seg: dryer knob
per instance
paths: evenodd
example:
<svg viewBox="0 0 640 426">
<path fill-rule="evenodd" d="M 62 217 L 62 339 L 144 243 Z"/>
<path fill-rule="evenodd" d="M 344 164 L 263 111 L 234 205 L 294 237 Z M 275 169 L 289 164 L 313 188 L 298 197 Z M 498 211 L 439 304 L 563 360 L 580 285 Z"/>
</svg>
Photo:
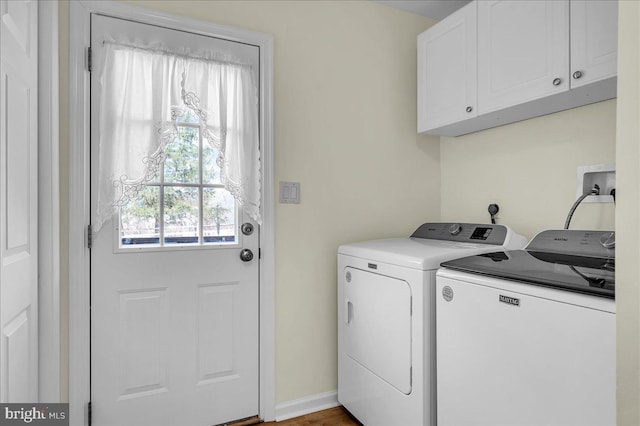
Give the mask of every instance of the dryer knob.
<svg viewBox="0 0 640 426">
<path fill-rule="evenodd" d="M 458 235 L 462 230 L 462 228 L 460 224 L 455 223 L 455 224 L 450 225 L 449 229 L 449 233 L 452 235 Z"/>
</svg>

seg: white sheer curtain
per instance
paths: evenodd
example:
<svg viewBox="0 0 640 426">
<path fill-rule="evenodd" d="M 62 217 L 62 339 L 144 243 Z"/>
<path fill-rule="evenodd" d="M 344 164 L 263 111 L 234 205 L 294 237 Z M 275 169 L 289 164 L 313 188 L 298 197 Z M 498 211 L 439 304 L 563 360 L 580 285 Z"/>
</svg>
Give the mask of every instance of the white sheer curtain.
<svg viewBox="0 0 640 426">
<path fill-rule="evenodd" d="M 200 118 L 200 129 L 204 140 L 219 151 L 218 161 L 222 183 L 255 222 L 261 223 L 260 208 L 260 160 L 258 122 L 258 95 L 251 67 L 240 64 L 231 58 L 212 55 L 189 56 L 181 53 L 167 51 L 157 47 L 133 46 L 121 43 L 105 42 L 105 60 L 101 80 L 100 125 L 98 185 L 98 205 L 93 227 L 95 232 L 124 205 L 135 198 L 144 185 L 152 180 L 163 163 L 167 144 L 176 137 L 175 117 L 186 109 L 192 110 Z"/>
</svg>

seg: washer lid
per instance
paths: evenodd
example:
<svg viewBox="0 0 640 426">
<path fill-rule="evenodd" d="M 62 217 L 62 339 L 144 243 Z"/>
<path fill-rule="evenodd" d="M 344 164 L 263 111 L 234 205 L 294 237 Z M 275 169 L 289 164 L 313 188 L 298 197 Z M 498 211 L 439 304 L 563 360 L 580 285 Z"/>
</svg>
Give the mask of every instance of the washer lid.
<svg viewBox="0 0 640 426">
<path fill-rule="evenodd" d="M 448 269 L 516 281 L 534 285 L 554 288 L 566 291 L 575 292 L 608 298 L 615 298 L 615 260 L 610 258 L 603 258 L 531 251 L 527 249 L 502 252 L 486 253 L 445 262 L 441 265 Z"/>
<path fill-rule="evenodd" d="M 338 254 L 347 255 L 419 270 L 434 270 L 439 268 L 440 263 L 457 258 L 495 251 L 503 248 L 499 246 L 476 243 L 468 243 L 453 241 L 434 240 L 421 238 L 398 238 L 394 239 L 375 240 L 339 246 Z"/>
</svg>

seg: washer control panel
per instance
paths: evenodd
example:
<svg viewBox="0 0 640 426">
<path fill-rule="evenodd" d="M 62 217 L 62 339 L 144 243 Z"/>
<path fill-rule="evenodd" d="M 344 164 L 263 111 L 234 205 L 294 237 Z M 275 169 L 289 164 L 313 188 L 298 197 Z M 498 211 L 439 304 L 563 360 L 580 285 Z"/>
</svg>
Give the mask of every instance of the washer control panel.
<svg viewBox="0 0 640 426">
<path fill-rule="evenodd" d="M 478 243 L 494 245 L 502 245 L 506 241 L 508 230 L 504 225 L 465 223 L 425 223 L 418 228 L 411 236 L 411 238 L 417 238 L 474 243 Z"/>
<path fill-rule="evenodd" d="M 587 230 L 547 230 L 541 232 L 535 236 L 526 248 L 529 251 L 543 252 L 572 255 L 603 258 L 613 258 L 615 255 L 615 232 L 611 231 Z"/>
</svg>

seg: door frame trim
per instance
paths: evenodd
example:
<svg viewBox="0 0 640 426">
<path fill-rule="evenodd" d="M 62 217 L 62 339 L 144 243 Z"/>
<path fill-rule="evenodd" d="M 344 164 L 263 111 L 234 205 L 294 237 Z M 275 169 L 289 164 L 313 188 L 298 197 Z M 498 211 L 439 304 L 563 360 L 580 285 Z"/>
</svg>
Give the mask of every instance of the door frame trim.
<svg viewBox="0 0 640 426">
<path fill-rule="evenodd" d="M 255 45 L 260 48 L 260 90 L 261 94 L 260 129 L 262 145 L 262 209 L 263 224 L 259 229 L 261 253 L 260 266 L 259 323 L 259 416 L 267 422 L 275 419 L 275 316 L 274 261 L 275 257 L 274 208 L 273 113 L 273 38 L 269 35 L 192 19 L 111 1 L 93 1 L 83 0 L 70 2 L 69 37 L 69 126 L 70 131 L 69 166 L 69 380 L 70 425 L 83 425 L 87 423 L 87 403 L 90 398 L 90 368 L 89 253 L 86 242 L 86 230 L 90 220 L 89 198 L 90 180 L 89 136 L 90 104 L 90 77 L 86 69 L 86 49 L 90 44 L 90 14 L 97 13 L 177 29 L 188 30 L 197 33 Z"/>
<path fill-rule="evenodd" d="M 59 156 L 59 59 L 58 6 L 57 2 L 38 2 L 38 127 L 38 255 L 39 278 L 38 283 L 38 312 L 39 402 L 60 402 L 61 369 L 60 364 L 61 353 L 60 306 L 60 231 Z"/>
</svg>

